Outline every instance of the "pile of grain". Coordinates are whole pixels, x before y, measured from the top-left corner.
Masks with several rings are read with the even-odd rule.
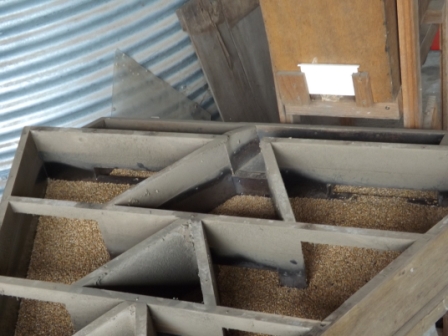
[[[121,169],[115,168],[117,169],[113,169],[110,175],[113,176],[133,177],[143,178],[147,178],[155,174],[157,172],[141,170]]]
[[[335,199],[293,198],[289,199],[297,221],[309,223],[387,230],[409,232],[424,233],[448,214],[448,208],[410,203],[404,197],[386,197],[362,195],[357,195],[356,197],[344,200]],[[277,219],[271,199],[265,197],[249,196],[235,196],[213,210],[213,214],[256,218]]]
[[[225,306],[276,314],[319,320],[324,319],[397,257],[400,253],[392,251],[383,251],[304,243],[303,248],[308,280],[308,289],[297,289],[280,286],[277,272],[228,266],[219,266],[219,271],[217,279],[221,304]]]
[[[27,277],[29,279],[69,284],[73,283],[109,261],[110,257],[105,246],[97,223],[93,221],[41,216],[39,220]],[[55,336],[72,335],[74,331],[68,312],[63,305],[46,302],[30,300],[22,300],[16,328],[16,336],[42,335]],[[107,202],[130,187],[129,185],[119,185],[107,183],[79,182],[56,180],[49,180],[45,198],[51,199],[66,200],[81,202],[100,203]]]
[[[436,200],[438,196],[436,191],[424,191],[404,189],[388,188],[361,187],[345,185],[336,185],[332,188],[334,193],[350,193],[360,195],[365,195],[387,197],[400,197],[412,199],[432,199]]]
[[[273,206],[271,199],[266,197],[252,196],[235,196],[227,201],[216,208],[210,213],[215,214],[234,216],[246,217],[255,218],[274,219],[278,219]]]
[[[64,200],[88,203],[105,203],[122,193],[130,188],[130,185],[126,184],[100,183],[96,182],[82,181],[51,180],[49,179],[45,198],[59,200]]]
[[[221,304],[225,306],[312,319],[323,320],[400,254],[393,251],[379,251],[366,249],[302,243],[308,279],[308,288],[300,290],[280,286],[277,272],[219,265],[217,279]],[[290,200],[297,220],[304,222],[402,231],[425,232],[448,213],[448,209],[408,203],[404,197],[425,198],[433,198],[434,194],[408,193],[388,189],[382,190],[371,188],[355,189],[339,188],[336,192],[359,192],[357,197],[347,200],[333,199],[329,200],[305,198],[295,198]],[[259,218],[275,219],[276,215],[271,199],[263,197],[243,196],[236,196],[213,210],[213,214]],[[232,330],[228,334],[233,336],[260,335]]]

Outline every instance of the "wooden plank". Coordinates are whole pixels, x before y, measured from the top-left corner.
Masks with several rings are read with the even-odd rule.
[[[75,333],[73,336],[100,336],[105,335],[114,336],[131,335],[128,333],[132,330],[132,334],[136,336],[156,336],[156,333],[152,324],[151,318],[146,305],[141,303],[124,302],[102,315],[94,321]],[[129,328],[131,325],[131,330]]]
[[[228,123],[185,121],[165,121],[155,120],[145,121],[104,118],[105,128],[129,130],[135,127],[142,131],[165,132],[194,133],[203,134],[222,134],[226,132],[247,126],[254,126],[261,137],[292,137],[359,141],[378,142],[412,143],[415,144],[438,144],[445,134],[443,131],[435,132],[437,131],[430,132],[423,130],[375,128],[365,128],[361,130],[356,128],[336,126],[308,125],[292,125],[241,123]]]
[[[278,115],[275,111],[276,103],[272,70],[270,68],[270,57],[260,9],[256,0],[245,1],[199,0],[191,0],[177,11],[178,16],[183,27],[189,34],[211,89],[223,121],[278,122]]]
[[[426,129],[434,129],[441,130],[442,128],[442,124],[441,115],[438,110],[437,104],[437,100],[436,96],[429,96],[428,99],[427,105],[424,113],[423,124],[423,128]]]
[[[281,72],[276,72],[276,80],[282,104],[287,105],[306,105],[310,103],[310,97],[306,80],[305,74],[300,71],[294,72],[292,71],[288,72],[285,71]]]
[[[231,165],[227,150],[227,143],[226,139],[221,138],[213,141],[195,151],[187,156],[148,178],[111,200],[107,205],[113,205],[115,204],[122,205],[157,208],[185,192],[189,191],[213,181],[231,170]]]
[[[398,336],[421,336],[432,326],[439,320],[441,316],[444,316],[447,310],[445,301],[448,300],[448,286],[445,286],[442,290],[415,314],[395,335]]]
[[[330,7],[328,0],[285,0],[281,1],[273,0],[261,0],[260,2],[266,27],[274,72],[283,71],[297,71],[297,63],[340,64],[359,64],[361,72],[365,71],[370,72],[374,102],[390,102],[394,101],[400,87],[400,75],[398,69],[399,62],[397,40],[395,0],[375,1],[353,0],[332,2]]]
[[[448,246],[445,242],[448,238],[448,219],[446,218],[440,222],[426,235],[422,237],[361,289],[350,298],[339,308],[328,317],[326,321],[333,321],[330,325],[314,328],[310,335],[323,335],[327,336],[334,335],[393,335],[414,315],[447,286],[448,268],[444,267],[434,267],[434,265],[445,265],[448,261]]]
[[[96,124],[89,128],[125,130],[163,132],[193,133],[200,134],[213,134],[218,135],[248,125],[254,125],[256,124],[230,122],[222,123],[214,122],[209,122],[167,120],[141,120],[131,119],[109,118],[104,118],[97,128]]]
[[[273,201],[276,211],[280,218],[286,221],[290,221],[295,222],[295,216],[292,209],[286,189],[273,151],[270,143],[262,140],[260,143],[260,147],[261,149],[264,162],[266,169],[266,175],[268,182],[271,197]]]
[[[232,40],[235,45],[246,75],[249,86],[245,88],[246,100],[248,94],[253,96],[253,102],[258,110],[257,115],[257,119],[247,119],[247,121],[258,121],[258,115],[263,113],[263,118],[260,122],[279,122],[278,114],[275,111],[277,104],[277,99],[274,86],[274,81],[268,44],[263,20],[261,10],[259,6],[259,0],[242,1],[236,0],[220,0],[221,5],[228,24],[230,28]],[[238,15],[239,7],[244,6],[253,5],[254,9],[238,21],[235,19]]]
[[[448,130],[448,59],[447,61],[448,49],[448,6],[445,6],[445,18],[444,22],[440,26],[440,39],[442,52],[441,63],[441,80],[442,108],[442,116],[443,130]]]
[[[403,120],[405,128],[421,128],[423,123],[422,112],[421,69],[420,49],[419,40],[419,0],[403,0],[397,2],[398,21],[399,33],[400,59],[401,78],[403,101]]]
[[[202,134],[198,135],[192,134],[159,133],[122,130],[73,129],[40,127],[34,128],[31,132],[40,156],[44,162],[59,163],[83,169],[104,168],[123,168],[138,169],[159,170],[175,162],[213,140],[215,136]]]
[[[370,107],[374,104],[369,74],[370,73],[364,72],[353,73],[353,79],[355,94],[356,105],[360,107]]]
[[[424,25],[421,31],[420,36],[420,62],[422,66],[425,62],[430,50],[438,29],[438,25],[432,24],[428,25]]]
[[[310,104],[301,106],[293,105],[287,105],[285,108],[287,115],[318,116],[325,116],[349,118],[390,119],[398,120],[401,117],[398,105],[397,103],[376,103],[370,107],[358,107],[355,101],[351,102],[341,101],[337,102],[319,101],[311,101]]]
[[[430,0],[428,7],[423,16],[422,24],[443,24],[445,20],[445,11],[446,1],[444,0]]]
[[[139,302],[148,305],[157,331],[175,335],[196,336],[213,336],[217,326],[228,329],[234,329],[256,333],[265,333],[281,336],[293,336],[304,335],[320,321],[248,311],[227,307],[208,307],[204,305],[168,299],[88,288],[79,288],[74,292],[72,286],[31,280],[12,278],[0,276],[0,291],[5,295],[61,303],[65,305],[70,313],[78,315],[84,313],[75,325],[76,329],[84,325],[87,317],[90,322],[99,316],[92,314],[93,309],[102,306],[105,312],[123,301]]]
[[[194,222],[191,226],[192,228],[194,247],[198,264],[198,270],[201,286],[204,305],[217,306],[219,303],[219,298],[213,265],[206,236],[201,222]]]
[[[425,16],[425,14],[428,9],[429,5],[432,0],[419,0],[419,15],[420,21],[423,21]]]
[[[427,190],[448,190],[448,172],[445,168],[448,164],[448,152],[445,146],[433,145],[418,145],[373,143],[296,139],[278,139],[272,143],[279,167],[301,175],[321,182],[376,187],[399,188]]]
[[[223,254],[232,249],[239,244],[237,239],[241,234],[246,235],[247,232],[253,232],[256,236],[259,229],[268,230],[273,235],[292,236],[296,242],[303,241],[320,244],[347,246],[385,250],[403,251],[419,238],[422,234],[342,227],[327,225],[300,223],[291,224],[286,222],[260,219],[253,219],[205,214],[197,214],[195,218],[204,222],[207,229],[216,228],[218,233],[217,237],[221,240],[227,237],[228,241],[223,250],[217,249]],[[73,202],[39,199],[11,197],[10,204],[13,210],[18,213],[97,220],[107,228],[110,224],[109,218],[117,218],[122,227],[135,234],[141,231],[135,231],[132,224],[138,220],[144,219],[147,227],[147,233],[142,233],[139,242],[172,222],[177,218],[191,219],[191,213],[185,213],[165,210],[137,208],[125,208],[121,206],[112,206],[105,210],[99,205],[85,204]],[[124,251],[135,245],[129,243],[122,247]],[[124,227],[122,223],[129,223]],[[109,251],[111,246],[107,245]]]

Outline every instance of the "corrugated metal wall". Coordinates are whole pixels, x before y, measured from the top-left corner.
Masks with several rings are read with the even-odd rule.
[[[120,0],[64,0],[60,1],[34,0],[30,1],[6,1],[0,3],[0,196],[3,190],[22,128],[28,125],[39,125],[79,127],[93,120],[110,114],[114,52],[118,48],[132,57],[138,62],[213,113],[217,111],[188,36],[182,30],[174,11],[187,0],[150,0],[146,1]]]

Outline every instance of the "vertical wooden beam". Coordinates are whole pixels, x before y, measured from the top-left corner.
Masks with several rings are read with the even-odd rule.
[[[203,229],[202,222],[195,221],[191,225],[192,235],[196,257],[198,264],[198,275],[200,279],[204,305],[215,306],[219,305],[218,291],[215,276],[213,269],[213,265],[206,236]]]
[[[403,119],[405,128],[421,128],[423,123],[422,110],[422,99],[420,55],[419,34],[419,0],[398,0],[397,4],[399,35],[400,57],[401,78],[403,99]]]
[[[213,95],[223,121],[245,122],[278,122],[279,118],[275,112],[276,98],[274,90],[274,84],[268,44],[261,11],[257,0],[223,0],[192,0],[187,2],[176,11],[182,26],[189,35]]]
[[[278,88],[280,94],[281,100],[284,105],[304,105],[310,103],[310,97],[308,88],[306,78],[304,73],[300,71],[295,71],[293,72],[278,72],[276,75],[277,78]]]
[[[443,130],[448,130],[448,60],[445,58],[448,57],[448,5],[446,5],[444,9],[445,13],[443,22],[440,26],[440,30],[441,36],[440,40],[442,52],[441,59],[441,84],[442,106],[442,116]]]
[[[373,96],[370,82],[370,78],[368,72],[359,72],[352,74],[355,93],[355,97],[357,106],[364,107],[368,107],[372,106],[374,102],[373,100]]]
[[[306,80],[305,74],[300,71],[282,71],[275,74],[275,79],[278,103],[280,121],[283,123],[293,123],[300,117],[286,114],[285,105],[305,105],[310,103],[310,97]]]
[[[294,222],[296,221],[282,177],[276,160],[274,152],[270,143],[265,141],[261,141],[260,146],[266,168],[266,177],[268,181],[270,191],[277,214],[284,220]]]

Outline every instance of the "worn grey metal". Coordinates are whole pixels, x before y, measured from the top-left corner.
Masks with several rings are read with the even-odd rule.
[[[0,195],[2,194],[23,126],[38,125],[69,127],[80,127],[100,117],[110,116],[111,106],[114,54],[116,49],[120,49],[146,68],[211,113],[218,112],[187,33],[183,32],[175,12],[187,0],[154,0],[150,1],[130,0],[92,0],[55,1],[39,0],[27,1],[15,0],[0,2]]]
[[[115,52],[112,106],[112,117],[123,117],[137,119],[148,119],[152,118],[169,119],[187,119],[210,120],[210,114],[197,104],[189,99],[182,93],[174,89],[167,83],[139,64],[132,58],[128,56],[119,50]]]
[[[439,145],[446,133],[422,131],[359,130],[346,128],[247,124],[102,119],[88,129],[28,128],[24,131],[0,208],[0,310],[8,313],[0,316],[0,329],[7,335],[13,333],[18,305],[15,297],[58,302],[65,305],[71,316],[76,330],[85,334],[94,334],[103,328],[123,327],[122,335],[134,329],[137,321],[131,322],[127,309],[142,309],[140,325],[147,316],[147,332],[152,322],[158,332],[190,336],[223,335],[224,328],[283,336],[304,335],[316,327],[325,327],[330,321],[325,322],[247,311],[219,306],[212,262],[218,260],[231,260],[240,265],[272,268],[290,277],[284,284],[297,286],[297,275],[304,275],[301,242],[403,251],[417,241],[426,239],[426,235],[301,223],[296,222],[288,209],[286,189],[279,173],[296,173],[314,179],[316,183],[338,183],[347,181],[346,175],[353,174],[353,181],[358,182],[359,167],[356,162],[365,153],[356,151],[353,158],[326,155],[324,144],[330,143],[338,154],[354,148],[370,148],[371,162],[389,159],[393,150],[395,160],[408,160],[409,166],[391,165],[389,175],[384,175],[380,186],[420,187],[446,192],[446,184],[434,188],[433,181],[446,178],[444,168],[448,163],[448,147]],[[32,241],[36,228],[30,215],[54,216],[94,220],[98,222],[106,246],[113,260],[71,286],[25,280]],[[42,199],[46,179],[68,167],[78,172],[94,172],[96,168],[126,168],[155,170],[160,171],[106,205]],[[212,215],[207,211],[238,192],[270,194],[276,200],[282,220],[265,220]],[[202,290],[203,304],[132,293],[125,289],[129,286],[168,284],[175,285],[197,283]],[[377,167],[362,166],[365,185],[378,186]],[[434,163],[430,175],[419,174],[422,160]],[[413,175],[412,181],[397,180],[397,175],[404,171]],[[331,174],[331,168],[340,166],[344,164],[345,174]],[[316,174],[317,168],[327,166],[329,172]],[[260,164],[260,143],[265,164]],[[110,316],[117,316],[116,322],[107,323]],[[334,139],[365,140],[348,142]],[[148,306],[151,316],[143,311]],[[56,163],[58,171],[51,169]]]

